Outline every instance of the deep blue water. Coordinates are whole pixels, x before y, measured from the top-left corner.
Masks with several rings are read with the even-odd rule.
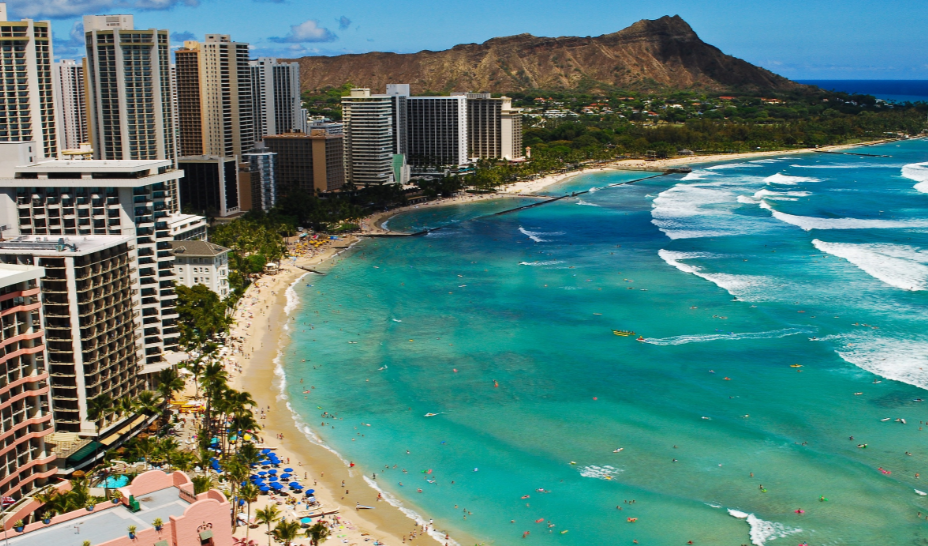
[[[796,80],[799,83],[817,86],[825,90],[845,92],[855,94],[865,94],[872,95],[879,99],[896,102],[909,102],[928,101],[928,80]]]
[[[369,240],[358,245],[323,277],[308,277],[292,291],[300,302],[289,317],[291,340],[282,359],[283,391],[304,429],[351,460],[387,494],[463,543],[580,545],[603,544],[786,544],[838,545],[925,544],[928,539],[928,490],[925,391],[928,375],[928,142],[917,140],[866,148],[882,157],[806,154],[704,166],[687,175],[672,175],[612,188],[607,185],[642,177],[640,173],[597,173],[576,178],[548,192],[597,191],[508,215],[488,216],[508,203],[416,211],[389,221],[391,226],[415,229],[443,224],[444,229],[424,237]],[[613,329],[633,330],[646,341],[613,335]]]

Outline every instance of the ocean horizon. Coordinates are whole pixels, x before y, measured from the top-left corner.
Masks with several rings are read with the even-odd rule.
[[[643,177],[642,173],[618,171],[578,175],[545,193],[590,192],[512,214],[493,215],[521,203],[504,200],[410,211],[390,219],[389,228],[402,232],[444,226],[425,237],[362,240],[321,276],[306,275],[288,291],[288,340],[278,360],[279,387],[303,432],[363,468],[367,481],[412,515],[434,520],[437,539],[448,533],[459,543],[523,544],[523,536],[543,544],[578,545],[609,543],[672,544],[765,544],[788,537],[788,543],[839,544],[912,543],[928,539],[928,507],[920,474],[928,462],[921,438],[928,360],[928,141],[912,140],[852,150],[884,157],[808,153],[698,166],[693,172],[616,185]]]
[[[824,90],[845,92],[853,94],[872,94],[875,98],[893,102],[923,102],[928,101],[928,80],[794,80],[798,83],[816,86]]]

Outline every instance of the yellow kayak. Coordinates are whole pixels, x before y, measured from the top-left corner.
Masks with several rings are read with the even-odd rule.
[[[634,336],[635,332],[631,331],[617,330],[613,330],[614,335],[623,337],[627,337]]]

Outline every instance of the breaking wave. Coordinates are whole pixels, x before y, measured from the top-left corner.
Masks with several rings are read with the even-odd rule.
[[[715,284],[730,294],[746,301],[760,301],[768,299],[769,288],[774,287],[777,283],[772,279],[762,276],[740,275],[721,273],[706,273],[698,266],[683,263],[681,260],[700,258],[707,258],[716,257],[716,255],[701,253],[691,253],[672,251],[661,249],[658,254],[665,262],[683,272],[692,274],[709,281]]]
[[[555,260],[553,261],[548,261],[526,262],[524,261],[519,263],[519,265],[528,266],[543,266],[554,265],[563,263],[564,262]]]
[[[821,230],[879,229],[910,228],[921,228],[928,227],[928,220],[888,220],[841,218],[826,218],[798,216],[780,212],[775,210],[767,203],[762,201],[759,206],[770,211],[775,219],[801,228],[806,231],[810,231],[814,229]]]
[[[579,470],[582,477],[601,479],[611,479],[624,471],[609,465],[600,466],[594,465],[588,465]]]
[[[756,546],[764,546],[768,540],[772,541],[778,538],[784,538],[792,534],[802,532],[802,529],[793,529],[779,523],[769,522],[756,517],[755,515],[746,513],[732,509],[728,509],[728,513],[735,518],[746,520],[750,527],[749,535],[752,544]]]
[[[914,187],[915,190],[922,193],[928,193],[928,162],[924,163],[921,163],[905,165],[902,169],[902,175],[905,177],[918,182]]]
[[[540,238],[543,236],[552,236],[563,235],[563,232],[535,232],[527,230],[520,226],[519,231],[524,235],[536,242],[547,242],[548,240]]]
[[[830,243],[816,239],[811,242],[818,250],[846,260],[873,277],[888,285],[905,290],[920,291],[928,289],[928,252],[907,245],[885,244],[868,244]]]
[[[834,350],[842,359],[862,369],[887,379],[901,382],[928,390],[928,339],[902,339],[883,337],[869,334],[848,335],[843,338],[850,342]]]
[[[764,179],[764,182],[768,184],[794,185],[801,183],[810,183],[821,182],[821,179],[809,177],[793,176],[785,175],[781,173],[777,173]]]

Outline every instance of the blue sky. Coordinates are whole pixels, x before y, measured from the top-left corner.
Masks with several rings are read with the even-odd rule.
[[[10,19],[29,18],[52,20],[56,59],[82,56],[81,14],[133,13],[137,28],[166,28],[172,32],[172,46],[186,39],[202,40],[205,33],[223,33],[253,45],[255,55],[290,57],[379,51],[408,52],[445,49],[460,43],[482,42],[490,38],[527,32],[539,36],[594,36],[617,31],[641,19],[680,14],[704,40],[728,53],[793,79],[928,79],[928,58],[924,41],[928,4],[925,0],[767,0],[671,0],[667,1],[515,0],[471,0],[452,2],[407,0],[336,2],[314,2],[285,0],[7,0]]]

